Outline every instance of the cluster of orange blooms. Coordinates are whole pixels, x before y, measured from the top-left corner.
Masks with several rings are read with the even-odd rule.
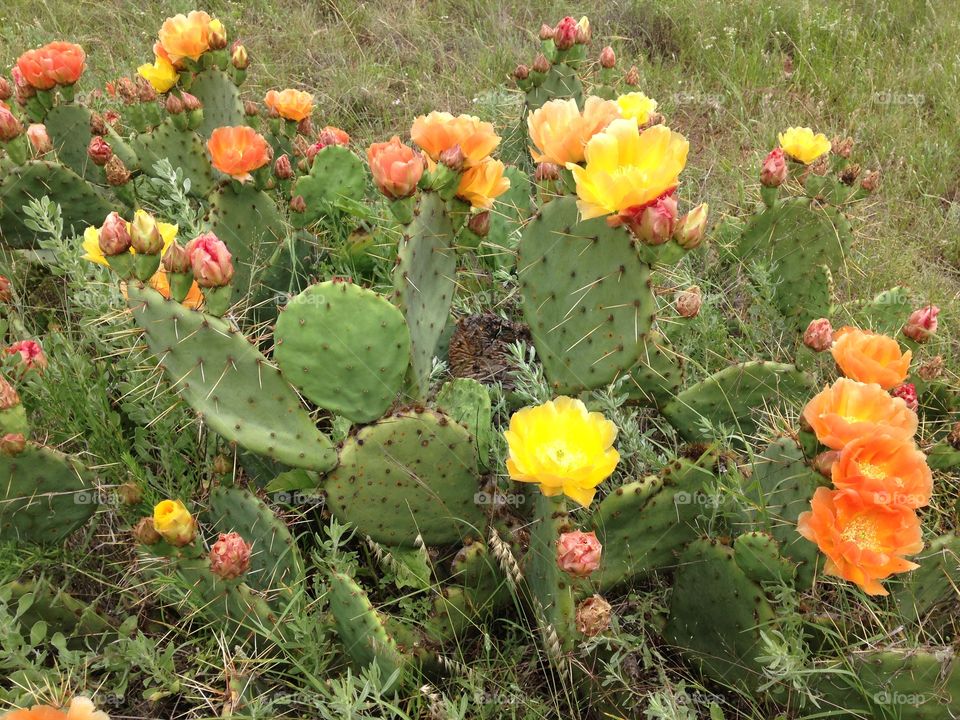
[[[825,572],[854,582],[870,595],[888,595],[879,581],[892,575],[919,567],[905,558],[923,549],[918,508],[928,505],[932,491],[932,475],[924,455],[914,443],[919,420],[904,400],[887,392],[906,380],[912,352],[903,352],[894,338],[848,327],[837,331],[831,353],[844,376],[811,399],[802,415],[821,443],[829,448],[820,465],[828,468],[834,488],[819,487],[813,496],[811,509],[798,518],[798,532],[817,545],[826,557]]]
[[[79,45],[67,42],[57,41],[23,53],[18,59],[14,68],[14,76],[18,84],[25,84],[36,90],[49,90],[57,86],[69,86],[77,82],[85,68],[85,53]]]

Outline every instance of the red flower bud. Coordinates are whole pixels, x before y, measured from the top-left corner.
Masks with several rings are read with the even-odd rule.
[[[5,104],[0,104],[0,142],[8,142],[18,137],[23,131],[23,127],[20,121]]]
[[[211,547],[209,559],[211,572],[224,579],[234,579],[244,574],[249,568],[252,547],[238,533],[232,532],[225,534],[221,533],[217,542]]]
[[[191,259],[186,249],[175,240],[171,245],[163,257],[162,262],[164,269],[169,273],[187,273],[192,271]]]
[[[283,154],[276,159],[273,169],[274,174],[278,179],[285,180],[293,177],[293,171],[289,155]]]
[[[530,70],[527,66],[523,64],[519,64],[515,69],[513,74],[515,79],[520,80],[524,80],[528,78]]]
[[[323,147],[334,145],[341,146],[348,146],[350,142],[350,137],[346,132],[339,128],[331,126],[327,126],[322,129],[318,135],[318,143]]]
[[[94,164],[103,167],[113,156],[113,152],[109,143],[102,136],[93,136],[88,144],[87,153],[88,156]]]
[[[909,317],[907,323],[903,326],[902,331],[907,337],[918,343],[924,343],[937,332],[938,325],[938,321],[937,317],[940,311],[939,307],[934,305],[930,305],[914,311]]]
[[[788,173],[784,152],[781,148],[777,147],[768,154],[763,163],[760,174],[760,183],[766,187],[779,187],[787,179]]]
[[[609,69],[614,68],[616,61],[616,57],[614,51],[610,45],[603,48],[600,54],[599,61],[602,68]]]
[[[833,341],[833,330],[830,321],[824,317],[811,321],[804,333],[803,338],[803,342],[807,347],[816,352],[824,352],[831,348]]]
[[[304,199],[302,195],[297,195],[292,198],[289,204],[291,211],[298,213],[302,213],[306,211],[307,207]]]
[[[195,96],[189,93],[183,92],[181,98],[185,112],[191,112],[202,109],[202,105],[199,99]]]
[[[40,344],[34,340],[25,340],[13,344],[8,347],[4,351],[6,355],[14,355],[19,354],[20,358],[20,370],[24,371],[34,370],[40,373],[47,367],[48,361]]]
[[[642,242],[652,245],[658,245],[667,242],[672,236],[677,217],[677,202],[672,194],[666,194],[657,199],[654,203],[647,206],[640,212],[638,225],[636,221],[636,212],[626,211],[628,215],[627,223]]]
[[[234,274],[234,270],[231,254],[224,243],[214,233],[205,233],[192,240],[185,248],[189,256],[195,280],[200,287],[207,288],[221,287],[228,285]]]
[[[440,163],[452,170],[458,172],[463,169],[466,158],[459,144],[456,144],[440,153],[439,158]]]
[[[906,403],[907,407],[915,412],[918,410],[918,399],[915,385],[911,383],[905,383],[890,391],[892,396],[903,399]]]
[[[565,50],[573,47],[577,40],[577,22],[573,17],[567,16],[562,19],[554,29],[553,38],[557,48],[560,50]]]
[[[26,439],[24,435],[20,433],[6,433],[0,440],[0,454],[9,457],[13,457],[18,455],[23,452],[26,446]]]
[[[601,559],[602,547],[594,532],[587,533],[579,531],[562,533],[557,541],[557,563],[561,570],[575,577],[587,577],[599,567]]]
[[[127,223],[121,218],[117,212],[111,212],[105,220],[99,231],[99,247],[104,256],[109,257],[126,253],[131,248],[131,239],[127,227]]]
[[[490,227],[490,215],[489,211],[483,211],[472,216],[471,217],[468,223],[468,229],[481,238],[488,235]]]
[[[184,106],[181,98],[171,93],[167,95],[165,102],[165,108],[168,114],[173,115],[178,115],[184,112]]]

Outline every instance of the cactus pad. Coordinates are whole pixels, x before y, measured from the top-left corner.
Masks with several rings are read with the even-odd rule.
[[[907,619],[920,624],[927,622],[927,616],[936,608],[945,605],[955,607],[960,599],[960,534],[948,534],[932,540],[919,556],[911,559],[921,566],[905,576],[905,583],[894,592],[901,610]]]
[[[715,436],[713,429],[721,426],[748,437],[762,424],[766,413],[782,405],[798,401],[810,395],[813,389],[813,379],[792,365],[761,361],[734,364],[720,371],[681,392],[662,408],[662,413],[683,437],[691,441],[708,441]]]
[[[645,341],[638,362],[629,371],[630,378],[624,386],[631,400],[641,401],[661,406],[667,403],[678,393],[684,377],[684,369],[683,358],[672,347],[667,337],[660,332],[652,331]]]
[[[361,429],[344,443],[340,456],[340,464],[326,479],[324,485],[330,510],[341,520],[353,523],[359,532],[381,543],[395,545],[413,545],[419,535],[427,545],[454,543],[462,538],[476,535],[485,518],[475,499],[478,488],[476,455],[470,435],[465,428],[440,413],[411,410],[387,418]]]
[[[795,566],[781,556],[779,545],[772,535],[757,531],[752,531],[737,537],[734,543],[734,556],[737,564],[750,580],[760,583],[786,581],[792,578],[795,570]]]
[[[364,197],[366,182],[366,170],[364,164],[355,154],[345,147],[333,145],[324,148],[315,155],[309,174],[298,179],[292,191],[292,196],[302,196],[306,205],[306,212],[293,214],[292,221],[297,227],[305,227],[316,222],[340,204],[359,201]]]
[[[92,112],[86,106],[75,104],[61,104],[52,108],[43,119],[58,160],[76,173],[90,182],[106,186],[106,175],[104,169],[91,161],[86,152],[92,136],[90,128]],[[122,160],[128,170],[136,169],[139,165],[138,158],[133,151],[112,129],[108,129],[108,134],[105,138],[115,155]]]
[[[88,472],[78,461],[49,448],[29,444],[21,453],[13,457],[0,455],[0,540],[22,543],[58,543],[86,522],[97,508],[96,490]]]
[[[166,158],[174,169],[181,168],[184,177],[190,179],[190,194],[196,197],[204,197],[212,191],[215,185],[214,172],[207,155],[206,149],[200,138],[192,131],[178,129],[172,122],[169,118],[149,132],[141,134],[134,139],[133,144],[139,157],[142,170],[148,175],[154,175],[156,163]]]
[[[554,391],[564,393],[603,386],[634,365],[640,357],[655,315],[656,305],[651,289],[651,270],[638,256],[634,242],[626,228],[610,228],[602,218],[579,222],[576,201],[572,196],[550,201],[538,217],[525,226],[519,246],[518,269],[524,318],[530,327],[535,348]]]
[[[288,379],[298,387],[306,398],[323,408],[344,416],[355,422],[369,422],[381,417],[399,395],[409,362],[410,348],[409,332],[401,312],[381,295],[348,282],[334,281],[314,285],[292,298],[278,318],[274,335],[276,343],[274,357]]]
[[[223,320],[194,311],[164,298],[154,290],[129,283],[129,300],[136,322],[144,329],[149,348],[158,359],[174,387],[216,432],[250,450],[290,465],[324,472],[336,465],[336,454],[330,440],[319,432],[287,381],[247,340]]]
[[[488,467],[490,453],[493,442],[492,417],[492,406],[489,392],[483,384],[470,378],[456,378],[444,384],[434,401],[438,409],[467,428],[475,440],[479,466],[482,470]]]
[[[528,110],[532,111],[537,109],[547,102],[556,99],[565,99],[572,98],[576,100],[578,105],[582,105],[583,86],[579,76],[577,70],[563,63],[554,63],[541,81],[529,90],[526,95],[526,102]]]
[[[203,108],[203,120],[196,132],[208,139],[216,128],[228,126],[237,126],[245,124],[245,117],[238,87],[226,73],[216,68],[210,68],[197,74],[190,85],[190,93],[194,95],[201,101]]]

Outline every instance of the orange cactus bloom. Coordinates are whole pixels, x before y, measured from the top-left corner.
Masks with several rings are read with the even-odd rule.
[[[883,433],[894,438],[905,440],[910,439],[916,432],[918,425],[917,415],[908,408],[904,400],[892,397],[876,384],[867,384],[844,378],[840,378],[811,399],[803,410],[803,417],[812,428],[820,442],[834,450],[841,450],[850,442],[860,437]]]
[[[204,11],[192,11],[188,15],[178,14],[165,20],[158,34],[159,41],[169,60],[178,66],[185,57],[195,61],[205,52],[209,49],[210,30],[211,16]]]
[[[878,581],[897,573],[909,571],[919,567],[903,557],[920,552],[923,548],[920,521],[914,510],[904,506],[878,505],[854,490],[831,490],[827,488],[818,488],[814,495],[810,511],[802,513],[798,519],[798,531],[802,536],[815,543],[826,557],[825,572],[855,582],[869,595],[887,595],[888,593]]]
[[[415,192],[424,170],[424,163],[420,154],[401,142],[398,136],[393,136],[389,142],[372,144],[367,151],[367,157],[373,178],[377,186],[384,195],[391,199],[402,199],[410,196]]]
[[[603,130],[613,120],[621,116],[617,103],[591,95],[586,100],[582,114],[574,99],[549,101],[528,116],[528,129],[532,145],[530,152],[535,162],[549,162],[563,167],[568,163],[580,163],[584,161],[586,144],[595,135]]]
[[[50,43],[40,48],[23,53],[17,60],[16,67],[28,84],[39,90],[47,90],[59,85],[71,85],[77,82],[85,68],[85,54],[81,46],[67,42],[58,41]]]
[[[860,437],[848,443],[841,452],[831,471],[834,485],[839,489],[851,489],[861,493],[876,504],[899,505],[914,509],[928,505],[933,485],[931,471],[927,464],[925,456],[912,441],[881,434]]]
[[[510,179],[504,175],[504,165],[500,160],[488,159],[482,163],[469,168],[462,174],[457,192],[457,196],[471,203],[473,207],[487,209],[491,207],[495,198],[508,190],[510,186]]]
[[[165,298],[169,299],[171,298],[169,281],[166,270],[161,266],[158,270],[151,278],[148,284]],[[182,303],[185,306],[191,309],[198,309],[203,302],[203,296],[198,284],[194,281]]]
[[[904,353],[894,338],[850,327],[842,327],[834,333],[833,356],[840,369],[846,377],[862,382],[879,384],[883,389],[888,390],[904,382],[908,373],[912,354],[909,350]]]
[[[453,116],[449,113],[433,111],[429,115],[416,117],[411,129],[411,138],[434,161],[438,161],[441,153],[458,145],[465,158],[465,166],[470,167],[477,165],[486,159],[499,145],[500,140],[491,123],[480,121],[477,117],[466,115]]]
[[[220,127],[213,131],[207,143],[207,147],[212,159],[212,164],[220,171],[242,182],[251,179],[251,172],[267,164],[271,158],[271,149],[266,140],[249,126]]]
[[[314,105],[314,97],[309,93],[293,89],[286,89],[279,92],[275,90],[268,91],[265,97],[265,102],[268,107],[285,119],[299,122],[312,114]]]
[[[109,720],[109,716],[104,711],[98,711],[91,700],[81,696],[76,696],[71,702],[69,707],[66,711],[58,709],[48,705],[36,705],[30,708],[14,710],[0,716],[0,720]]]

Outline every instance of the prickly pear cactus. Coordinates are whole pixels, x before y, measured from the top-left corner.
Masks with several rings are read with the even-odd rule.
[[[410,360],[410,337],[402,313],[381,295],[346,281],[333,281],[314,285],[291,299],[278,319],[274,335],[276,344],[274,358],[287,378],[297,386],[306,398],[323,408],[342,415],[355,422],[370,422],[382,416],[399,395]]]
[[[200,100],[203,110],[203,119],[197,131],[203,138],[208,138],[217,127],[237,126],[245,123],[245,116],[238,86],[234,79],[220,68],[212,67],[194,75],[188,91]]]
[[[22,452],[15,456],[0,455],[0,540],[22,543],[59,543],[91,518],[97,507],[96,489],[88,470],[77,460],[49,448],[28,444]]]
[[[88,181],[104,187],[107,183],[104,169],[92,162],[87,153],[88,146],[93,136],[91,132],[92,111],[81,104],[62,103],[53,107],[46,113],[43,122],[46,127],[58,161]],[[109,144],[113,154],[120,158],[128,170],[135,170],[139,165],[139,160],[133,149],[108,126],[107,134],[104,138]]]
[[[469,431],[446,416],[434,411],[411,409],[383,419],[360,430],[345,441],[340,454],[340,465],[324,480],[328,506],[335,516],[354,525],[360,533],[378,542],[391,545],[414,545],[419,537],[427,545],[452,543],[468,537],[481,535],[485,517],[475,498],[479,488],[476,451]]]
[[[313,224],[344,203],[358,202],[364,198],[367,173],[363,162],[346,147],[334,145],[323,148],[315,155],[309,174],[299,177],[292,190],[292,197],[302,197],[306,207],[305,211],[292,213],[292,221],[296,227],[305,227]]]
[[[190,181],[189,193],[195,197],[205,197],[214,190],[215,183],[214,172],[203,143],[199,136],[191,130],[178,128],[169,117],[158,126],[133,138],[133,145],[139,157],[143,172],[149,176],[155,175],[155,166],[161,159],[167,159],[172,167],[182,169],[184,177]]]
[[[535,348],[553,389],[560,393],[596,388],[607,384],[638,361],[655,317],[656,303],[651,288],[651,268],[639,259],[634,241],[625,228],[610,228],[602,218],[579,222],[577,205],[574,197],[565,197],[548,202],[539,215],[525,227],[520,243],[517,265],[524,318],[530,327]]]
[[[930,542],[921,555],[913,559],[921,566],[905,578],[904,584],[895,593],[899,607],[906,618],[920,624],[927,622],[928,617],[935,608],[951,604],[956,605],[960,596],[960,535],[955,533],[939,537]]]
[[[653,330],[646,339],[638,361],[629,371],[630,378],[626,383],[625,388],[631,400],[642,402],[660,407],[666,404],[680,391],[684,377],[684,360],[672,346],[668,338],[660,332]]]
[[[484,385],[470,378],[456,378],[444,384],[438,393],[435,402],[438,409],[468,429],[474,439],[480,469],[487,469],[493,440],[492,419],[492,406],[489,392]]]
[[[167,300],[154,290],[130,282],[128,292],[134,318],[144,331],[148,345],[181,395],[216,432],[248,449],[292,466],[325,472],[336,464],[336,453],[329,439],[319,432],[285,378],[241,335],[223,320],[191,310],[171,300]]]

